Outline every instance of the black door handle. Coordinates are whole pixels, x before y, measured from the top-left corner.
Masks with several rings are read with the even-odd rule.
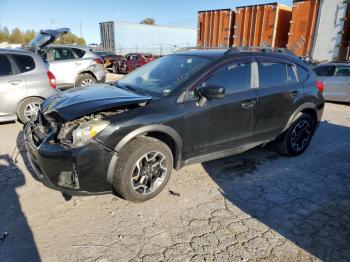
[[[256,103],[256,101],[254,100],[250,100],[252,101],[248,101],[242,102],[242,108],[245,109],[250,109],[254,107],[255,107]]]

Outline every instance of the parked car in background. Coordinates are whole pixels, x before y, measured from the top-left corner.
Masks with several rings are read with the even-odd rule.
[[[122,67],[120,72],[123,73],[129,73],[136,69],[137,68],[142,66],[154,60],[156,60],[155,59],[152,54],[142,53],[131,53],[126,55],[126,66]]]
[[[61,89],[80,86],[85,86],[97,83],[101,83],[105,82],[105,77],[104,62],[100,57],[92,52],[90,48],[74,45],[51,45],[55,40],[70,31],[66,28],[51,30],[41,30],[33,40],[29,43],[28,48],[40,54],[45,61],[48,62],[50,71],[56,76],[57,87]]]
[[[94,53],[100,56],[104,61],[104,67],[108,70],[116,74],[126,70],[122,70],[123,65],[124,66],[125,66],[126,58],[122,55],[116,55],[115,53],[106,51],[94,51]]]
[[[89,48],[75,45],[56,45],[50,45],[43,49],[42,53],[43,59],[49,63],[49,69],[55,74],[57,81],[57,88],[63,89],[72,87],[85,86],[91,85],[97,83],[105,83],[105,76],[104,61]]]
[[[45,100],[37,117],[28,124],[23,134],[29,160],[33,169],[44,184],[51,188],[70,194],[95,194],[113,192],[129,201],[140,202],[148,200],[160,193],[169,180],[173,168],[178,169],[186,165],[215,159],[243,152],[255,147],[274,141],[277,150],[283,155],[292,156],[300,155],[306,150],[321,119],[324,107],[324,100],[322,96],[323,84],[317,81],[316,76],[300,59],[284,50],[264,49],[233,49],[189,50],[162,57],[125,76],[113,86],[107,85],[84,87],[63,92],[59,95]]]
[[[314,67],[313,66],[313,70],[316,74],[318,76],[319,80],[323,82],[325,86],[325,89],[323,95],[325,100],[329,101],[346,102],[350,102],[350,63],[323,63],[325,64],[320,64]]]
[[[49,71],[47,66],[39,55],[29,50],[4,49],[0,49],[0,122],[14,121],[18,118],[22,123],[26,123],[37,112],[42,101],[52,95],[59,93],[56,89],[56,80],[54,75]]]

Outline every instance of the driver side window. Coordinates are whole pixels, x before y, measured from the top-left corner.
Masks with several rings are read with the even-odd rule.
[[[223,66],[215,72],[206,80],[200,85],[204,86],[213,85],[223,87],[225,88],[225,94],[227,95],[239,92],[248,90],[251,88],[252,80],[252,62],[243,62],[237,63],[231,63]],[[190,101],[195,99],[195,90],[190,90],[185,94],[184,101]]]
[[[208,79],[201,85],[205,86],[212,85],[223,87],[225,88],[225,94],[231,94],[251,89],[251,62],[243,62],[241,63],[236,63],[228,64],[222,67],[217,71]]]

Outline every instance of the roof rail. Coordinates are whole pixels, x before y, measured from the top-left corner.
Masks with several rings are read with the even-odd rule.
[[[261,46],[246,46],[242,47],[232,47],[225,52],[225,55],[231,54],[239,52],[252,51],[257,51],[271,53],[280,53],[285,55],[296,56],[292,51],[286,48],[277,48]]]
[[[232,47],[186,47],[177,49],[174,53],[182,52],[186,51],[195,50],[204,50],[217,49],[221,49],[226,50],[223,55],[236,54],[234,53],[245,52],[256,51],[256,52],[277,53],[279,53],[295,57],[296,55],[290,50],[286,48],[277,48],[262,46],[240,46],[236,47],[234,46]]]
[[[174,53],[187,51],[194,50],[203,50],[218,49],[222,49],[226,50],[229,48],[227,47],[203,47],[197,46],[194,46],[190,47],[185,47],[177,49]]]

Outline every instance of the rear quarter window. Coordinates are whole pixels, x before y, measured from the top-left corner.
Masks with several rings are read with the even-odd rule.
[[[82,58],[85,54],[86,52],[85,51],[80,49],[75,48],[73,49],[75,53],[78,57],[78,58]]]
[[[19,55],[13,54],[12,56],[15,61],[17,66],[22,74],[23,73],[33,70],[34,68],[35,70],[35,64],[34,60],[31,56],[23,55]]]
[[[309,76],[309,74],[308,70],[307,70],[301,66],[297,65],[296,66],[300,82],[303,82],[307,80]]]
[[[350,67],[346,66],[338,66],[335,74],[337,76],[350,77]]]
[[[333,76],[335,71],[335,66],[318,66],[320,67],[313,68],[313,70],[316,74],[316,75],[320,77],[324,77]]]

